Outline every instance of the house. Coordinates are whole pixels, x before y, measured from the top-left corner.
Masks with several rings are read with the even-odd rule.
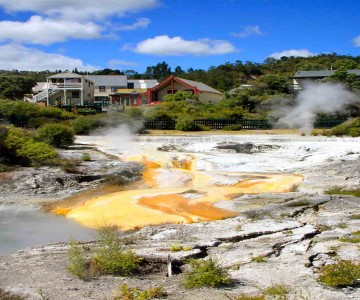
[[[127,80],[127,88],[119,88],[116,92],[109,95],[113,105],[117,105],[122,107],[131,106],[138,106],[145,105],[149,104],[148,94],[147,91],[151,88],[158,84],[157,80],[141,80]]]
[[[88,75],[87,78],[94,82],[94,91],[95,103],[100,103],[103,105],[108,105],[110,100],[109,95],[116,92],[118,89],[122,89],[127,88],[127,75]]]
[[[47,77],[46,83],[38,83],[34,90],[33,102],[45,105],[88,105],[94,103],[94,83],[84,76],[69,72],[60,73]]]
[[[293,90],[301,90],[304,83],[311,81],[316,81],[321,80],[328,77],[332,75],[337,71],[333,70],[315,70],[313,71],[297,71],[292,78]],[[360,70],[347,70],[348,73],[352,73],[360,77]]]
[[[174,94],[178,91],[186,91],[190,92],[194,95],[197,95],[201,101],[208,101],[216,103],[222,99],[224,93],[222,93],[207,85],[201,82],[194,81],[177,77],[171,75],[158,84],[152,88],[147,91],[150,104],[156,104],[163,101],[163,97],[169,94]]]

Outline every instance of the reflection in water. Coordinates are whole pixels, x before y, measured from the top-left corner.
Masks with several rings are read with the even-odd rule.
[[[60,207],[54,210],[55,213],[64,214],[67,218],[72,219],[88,227],[95,228],[104,224],[117,226],[124,231],[152,224],[175,223],[188,223],[226,218],[236,216],[238,212],[228,211],[212,205],[217,202],[223,200],[230,200],[240,194],[273,193],[289,192],[292,188],[303,180],[302,176],[294,174],[250,174],[237,172],[230,169],[223,170],[217,165],[211,170],[203,167],[207,164],[197,162],[199,158],[196,153],[189,154],[181,153],[166,153],[148,149],[137,157],[127,157],[125,160],[140,161],[144,164],[143,179],[134,189],[116,192],[90,199],[84,203],[70,207]],[[226,160],[227,165],[232,163]]]
[[[0,255],[9,254],[21,249],[28,247],[46,243],[59,242],[66,242],[73,238],[80,240],[90,240],[94,238],[94,230],[86,228],[70,220],[50,214],[45,213],[34,207],[24,206],[0,206]]]

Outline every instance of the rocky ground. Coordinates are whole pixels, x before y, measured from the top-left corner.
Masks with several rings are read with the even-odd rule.
[[[233,201],[223,201],[216,204],[221,207],[241,212],[238,217],[219,221],[181,225],[177,224],[145,227],[137,231],[127,233],[127,245],[152,266],[146,272],[130,277],[101,276],[95,279],[84,281],[74,277],[66,271],[68,245],[60,243],[29,248],[7,256],[0,256],[0,288],[25,296],[29,299],[113,299],[113,295],[118,286],[126,283],[131,287],[145,289],[154,286],[162,286],[167,294],[167,299],[232,299],[241,294],[258,294],[268,287],[278,284],[288,287],[287,299],[360,299],[360,286],[337,289],[326,287],[317,281],[319,267],[341,259],[356,261],[360,259],[360,243],[352,243],[343,238],[360,229],[360,202],[358,197],[325,195],[324,191],[335,186],[358,188],[360,183],[360,162],[359,153],[350,153],[345,157],[329,161],[313,167],[304,167],[301,171],[305,178],[304,183],[294,192],[283,194],[242,195]],[[24,195],[33,201],[40,201],[51,195],[56,200],[99,183],[106,174],[120,173],[129,181],[134,179],[128,174],[139,174],[139,165],[121,162],[100,152],[82,147],[62,154],[79,158],[84,151],[90,153],[93,162],[81,162],[83,174],[92,169],[92,180],[79,179],[84,175],[63,173],[55,169],[22,170],[3,175],[1,187],[1,203],[13,203],[24,200]],[[235,283],[230,287],[217,289],[207,288],[188,290],[182,287],[181,282],[187,267],[185,260],[190,257],[214,258],[229,272]],[[168,278],[166,262],[169,253],[174,261],[174,276]],[[174,252],[169,251],[172,245],[178,245],[191,250]],[[92,248],[95,243],[91,242],[86,245]]]

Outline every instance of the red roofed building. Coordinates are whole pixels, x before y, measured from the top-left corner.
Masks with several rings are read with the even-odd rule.
[[[193,94],[198,96],[200,101],[207,101],[216,103],[222,99],[223,95],[222,93],[207,85],[201,82],[194,81],[177,77],[171,75],[155,86],[147,91],[149,103],[154,105],[162,101],[164,96],[170,94],[174,94],[178,91],[187,91]]]

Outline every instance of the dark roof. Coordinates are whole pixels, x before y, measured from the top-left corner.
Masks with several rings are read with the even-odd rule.
[[[116,87],[117,86],[122,87],[126,87],[127,85],[127,76],[125,75],[88,75],[87,78],[92,81],[93,81],[96,86],[112,86]]]
[[[328,77],[332,75],[337,71],[333,70],[315,70],[313,71],[297,71],[293,77],[294,78],[321,78]],[[352,73],[358,76],[360,76],[360,70],[355,70],[347,70],[348,73]]]
[[[203,92],[207,92],[219,94],[223,94],[221,92],[201,82],[185,79],[177,77],[176,78],[186,83],[191,86],[195,87],[199,90]]]

